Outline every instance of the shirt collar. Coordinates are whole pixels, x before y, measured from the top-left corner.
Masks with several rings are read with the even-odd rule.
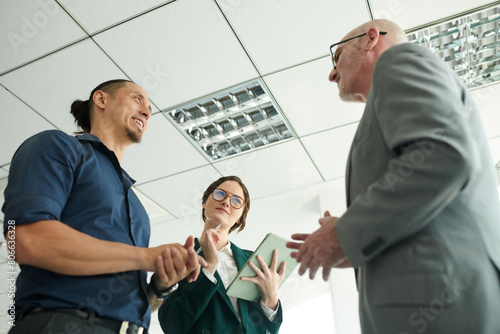
[[[118,165],[121,171],[124,176],[124,181],[127,188],[127,189],[134,185],[136,181],[122,168],[121,167],[114,153],[106,147],[98,137],[92,134],[88,133],[83,133],[85,134],[77,135],[76,138],[80,141],[86,141],[90,142],[96,147],[100,145],[113,155],[114,159]]]
[[[232,256],[233,256],[233,252],[231,247],[231,243],[232,242],[228,241],[228,244],[222,248],[219,252],[226,252],[230,254]]]
[[[103,144],[101,140],[96,136],[92,134],[88,133],[83,133],[85,134],[77,135],[76,138],[80,141],[88,141],[93,143],[94,145]]]

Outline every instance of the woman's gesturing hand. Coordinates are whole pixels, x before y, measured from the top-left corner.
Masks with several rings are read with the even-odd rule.
[[[207,265],[205,268],[207,270],[213,275],[217,268],[219,261],[219,254],[215,245],[220,239],[219,235],[217,231],[213,229],[209,229],[201,236],[200,242]]]

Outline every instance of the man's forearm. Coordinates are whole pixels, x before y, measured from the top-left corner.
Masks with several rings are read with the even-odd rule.
[[[78,276],[95,275],[136,270],[154,271],[156,258],[166,246],[153,248],[144,248],[131,246],[123,243],[100,240],[78,231],[59,221],[40,221],[35,223],[16,226],[16,261],[21,264],[31,265],[61,274]]]

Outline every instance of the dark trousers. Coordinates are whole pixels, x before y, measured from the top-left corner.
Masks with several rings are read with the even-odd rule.
[[[80,311],[79,315],[66,313],[55,310],[46,310],[42,312],[29,312],[25,315],[21,315],[20,319],[15,321],[15,325],[10,329],[9,334],[117,334],[118,331],[113,330],[96,323],[95,322],[95,315]]]

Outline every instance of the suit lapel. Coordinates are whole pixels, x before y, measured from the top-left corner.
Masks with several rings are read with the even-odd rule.
[[[345,180],[346,198],[346,202],[348,208],[350,205],[350,186],[351,162],[351,158],[354,142],[352,143],[350,149],[347,162],[345,175]]]
[[[244,265],[248,259],[248,258],[244,252],[238,247],[233,243],[231,243],[231,248],[233,252],[233,256],[235,260],[238,270],[242,270],[241,269]],[[246,332],[246,325],[248,322],[248,304],[244,302],[240,299],[237,300],[241,318],[241,322]]]
[[[238,270],[240,270],[244,265],[248,259],[248,256],[237,246],[233,243],[231,243],[231,247],[233,254]]]
[[[218,283],[217,293],[219,294],[236,317],[238,317],[234,308],[226,292],[226,290],[223,283],[221,278],[217,270],[216,270],[214,274],[214,276],[216,279]],[[197,238],[195,238],[195,250],[198,250],[199,247],[201,247]],[[198,254],[204,258],[205,258],[203,252],[204,251],[202,251]],[[239,266],[238,261],[236,261],[236,263],[238,267],[239,270],[240,268],[240,264]],[[236,257],[233,252],[233,256],[234,256],[236,260]],[[231,245],[233,245],[232,242]],[[241,308],[240,304],[239,305]]]

